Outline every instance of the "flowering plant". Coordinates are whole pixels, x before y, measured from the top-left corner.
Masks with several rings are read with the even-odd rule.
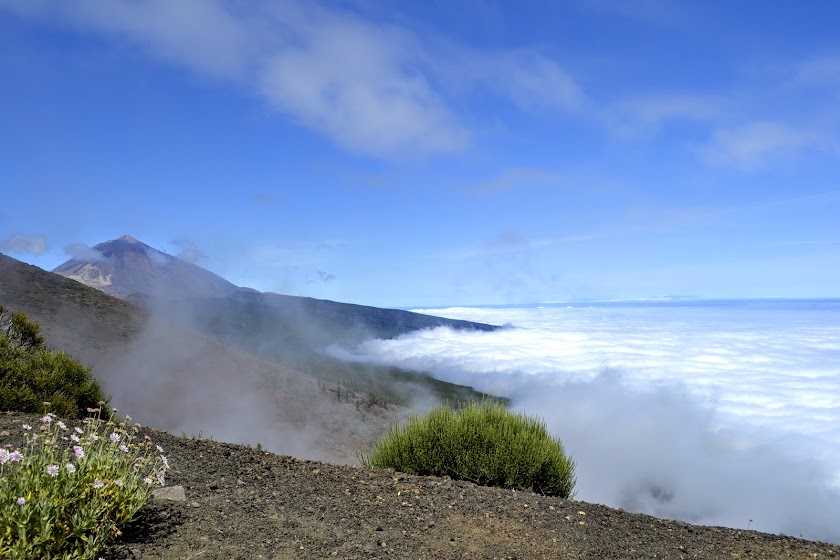
[[[163,485],[169,465],[159,446],[155,446],[148,437],[139,438],[139,424],[129,427],[127,422],[106,422],[100,418],[100,409],[88,409],[94,416],[85,420],[81,427],[70,428],[49,412],[40,418],[37,428],[24,424],[27,442],[24,451],[7,449],[0,440],[0,557],[18,559],[47,558],[90,559],[105,546],[108,539],[120,534],[118,527],[129,521],[146,502],[154,486]]]

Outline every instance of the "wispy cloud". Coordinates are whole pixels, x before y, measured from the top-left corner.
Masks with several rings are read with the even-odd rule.
[[[459,43],[439,38],[426,38],[402,26],[374,20],[324,4],[291,0],[274,4],[226,3],[216,0],[170,2],[163,0],[114,0],[104,5],[93,0],[57,4],[46,0],[6,0],[0,5],[30,17],[123,37],[156,56],[200,73],[231,80],[259,94],[267,104],[304,126],[326,136],[348,150],[385,158],[401,158],[462,151],[471,143],[473,133],[454,108],[450,95],[469,95],[477,89],[488,88],[523,110],[577,110],[587,102],[579,85],[555,61],[527,48],[478,53]]]
[[[202,72],[230,78],[241,78],[256,47],[247,22],[233,13],[222,2],[195,0],[169,2],[165,0],[145,0],[141,1],[117,0],[102,4],[95,0],[81,0],[71,3],[58,3],[47,0],[5,0],[1,4],[16,10],[23,15],[121,36],[132,40],[155,55]]]
[[[104,259],[104,256],[99,252],[95,250],[83,243],[72,243],[64,246],[64,252],[73,259],[96,262]]]
[[[468,142],[469,134],[447,107],[445,102],[422,72],[413,67],[413,38],[402,30],[370,24],[353,17],[328,14],[298,28],[298,39],[291,45],[267,56],[258,83],[259,90],[272,105],[292,115],[306,125],[327,134],[345,147],[383,156],[405,153],[412,148],[428,153],[461,151]]]
[[[574,112],[578,112],[587,108],[589,102],[581,86],[564,70],[554,61],[535,51],[522,50],[499,53],[495,56],[486,54],[473,56],[472,68],[484,68],[478,75],[492,88],[509,98],[522,109],[532,111],[552,109]]]
[[[180,238],[172,241],[171,244],[178,248],[177,257],[187,262],[194,264],[202,260],[208,258],[206,254],[198,248],[198,247],[192,240],[184,238]]]
[[[621,137],[632,138],[642,134],[657,133],[670,122],[687,121],[702,123],[710,122],[723,116],[725,103],[723,99],[717,96],[695,93],[684,93],[667,95],[652,95],[617,102],[607,107],[602,113],[602,117],[610,132]]]
[[[698,149],[698,155],[707,163],[719,165],[732,166],[746,171],[753,170],[776,158],[786,158],[794,156],[803,150],[819,146],[822,142],[820,137],[814,132],[799,129],[779,122],[758,121],[736,126],[720,128],[714,132],[708,144]]]
[[[477,181],[468,185],[467,188],[477,194],[488,194],[503,191],[521,186],[528,186],[536,184],[556,184],[565,181],[565,177],[563,174],[543,169],[527,167],[513,167],[505,170],[491,178]]]
[[[28,254],[38,256],[48,252],[48,245],[45,237],[41,235],[28,235],[20,233],[14,233],[11,237],[4,241],[0,241],[0,251],[24,254]]]

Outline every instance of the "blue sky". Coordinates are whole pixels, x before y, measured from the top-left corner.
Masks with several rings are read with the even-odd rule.
[[[85,247],[128,233],[159,249],[186,257],[238,284],[259,289],[383,306],[465,305],[686,295],[702,297],[840,297],[840,5],[832,1],[788,2],[640,0],[636,2],[595,0],[492,2],[477,0],[402,2],[368,0],[325,2],[115,0],[0,0],[0,251],[50,270]]]

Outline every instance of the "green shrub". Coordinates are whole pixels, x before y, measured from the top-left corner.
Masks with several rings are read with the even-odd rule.
[[[37,413],[43,408],[42,401],[51,402],[51,410],[63,417],[82,417],[86,409],[100,407],[99,403],[107,400],[97,380],[92,376],[91,371],[65,353],[47,348],[39,325],[20,312],[10,313],[0,304],[0,410],[12,410],[28,413]]]
[[[154,486],[163,484],[165,474],[169,467],[162,449],[147,439],[137,437],[137,426],[129,428],[124,424],[105,423],[97,417],[86,419],[83,425],[71,428],[51,414],[46,414],[35,427],[22,424],[28,438],[24,451],[7,449],[0,443],[0,557],[13,559],[60,558],[71,560],[93,559],[110,538],[119,534],[118,527],[129,521],[146,502]]]
[[[568,498],[573,494],[575,462],[567,456],[560,440],[550,436],[543,422],[520,413],[511,412],[498,402],[468,403],[456,411],[446,407],[438,407],[425,416],[410,419],[404,427],[393,427],[385,437],[378,442],[371,453],[360,456],[361,461],[366,467],[392,468],[409,474],[443,476],[470,481],[481,485],[530,490],[543,494]]]

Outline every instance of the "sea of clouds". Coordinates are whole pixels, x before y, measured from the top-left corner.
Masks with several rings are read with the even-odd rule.
[[[458,308],[414,310],[422,313],[508,326],[495,332],[457,331],[447,328],[421,331],[392,340],[370,340],[352,349],[332,348],[331,353],[344,359],[400,366],[511,398],[514,408],[542,418],[577,462],[577,499],[698,523],[754,529],[840,543],[840,380],[840,305],[836,302],[711,302],[704,304],[614,304],[501,308]]]

